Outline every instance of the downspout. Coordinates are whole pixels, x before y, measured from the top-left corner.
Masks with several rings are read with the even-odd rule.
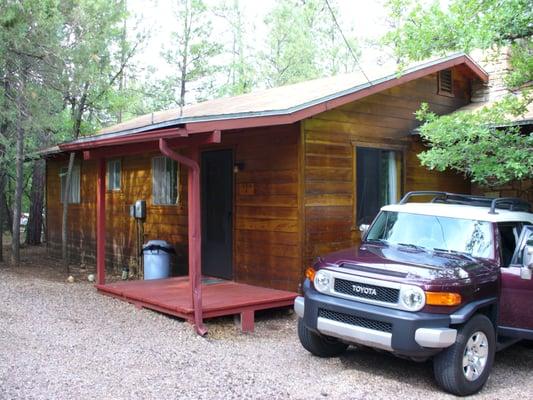
[[[171,150],[165,139],[159,139],[159,149],[162,154],[184,165],[188,168],[188,221],[189,277],[189,281],[191,292],[191,298],[193,306],[195,331],[203,337],[207,332],[207,328],[203,324],[202,308],[201,279],[201,225],[200,202],[200,168],[198,163],[195,159],[198,155],[198,147],[192,148],[193,158],[188,158]]]

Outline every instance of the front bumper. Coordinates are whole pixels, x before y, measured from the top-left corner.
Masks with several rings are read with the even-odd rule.
[[[319,293],[311,287],[306,287],[305,297],[298,297],[295,301],[295,311],[309,329],[322,334],[338,338],[346,342],[364,345],[389,351],[401,355],[412,357],[428,357],[455,343],[457,333],[456,329],[450,328],[450,317],[446,315],[432,314],[419,312],[415,313],[387,308],[339,298]]]

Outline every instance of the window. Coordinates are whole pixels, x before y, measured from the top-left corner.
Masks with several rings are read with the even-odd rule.
[[[451,69],[443,70],[438,72],[438,94],[443,95],[449,96],[453,96],[453,74]]]
[[[152,190],[153,204],[160,205],[176,205],[179,201],[178,193],[179,183],[179,172],[177,163],[173,160],[166,157],[154,157],[152,160]]]
[[[525,246],[531,246],[531,242],[533,241],[533,226],[531,226],[531,222],[523,222],[522,236],[519,237],[516,249],[511,262],[512,265],[522,265],[524,262],[524,255]]]
[[[375,148],[356,147],[356,200],[357,198],[356,217],[357,225],[370,223],[378,213],[380,209],[383,205],[394,203],[398,201],[401,194],[401,187],[402,175],[401,170],[402,156],[400,151],[379,149]]]
[[[107,163],[107,190],[113,191],[117,191],[121,189],[121,160],[109,160]]]
[[[502,266],[509,266],[511,262],[511,259],[515,251],[517,244],[522,228],[523,223],[517,222],[506,222],[504,223],[498,223],[498,227],[500,244],[500,254],[502,262]]]
[[[71,175],[70,190],[69,189],[68,204],[72,203],[76,204],[80,203],[80,168],[79,164],[74,164]],[[60,179],[61,191],[61,196],[60,201],[62,204],[65,197],[66,181],[67,177],[68,167],[65,166],[60,169],[60,173],[59,175]]]

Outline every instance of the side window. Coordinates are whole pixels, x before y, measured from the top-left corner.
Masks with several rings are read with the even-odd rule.
[[[524,249],[526,245],[533,241],[533,224],[530,222],[526,222],[523,227],[521,236],[520,236],[518,244],[511,262],[512,265],[520,265],[523,263]]]
[[[121,188],[121,161],[117,159],[107,161],[107,190],[114,191],[119,191]]]
[[[71,175],[71,179],[68,198],[68,204],[80,204],[80,164],[74,164]],[[64,166],[66,167],[61,167],[59,175],[60,179],[61,193],[60,201],[62,204],[65,198],[66,182],[68,167]]]
[[[498,223],[499,238],[500,244],[500,255],[502,263],[502,266],[509,266],[517,245],[518,240],[520,235],[523,224],[522,222],[504,222],[502,223]]]
[[[166,157],[154,157],[152,160],[152,194],[153,204],[158,205],[176,205],[179,201],[178,192],[179,194],[179,173],[178,164],[173,160]]]
[[[400,151],[380,149],[378,148],[356,147],[356,198],[357,202],[356,213],[356,221],[357,225],[370,223],[376,216],[382,206],[389,204],[396,203],[399,199],[401,194],[402,180],[402,154]]]

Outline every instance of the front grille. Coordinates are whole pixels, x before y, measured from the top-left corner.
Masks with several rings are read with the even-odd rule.
[[[318,316],[327,319],[352,325],[374,330],[390,333],[392,332],[392,324],[385,322],[368,319],[347,314],[324,309],[319,309],[319,313]]]
[[[397,303],[399,298],[399,289],[385,287],[356,282],[339,278],[335,278],[334,287],[335,292],[361,298],[374,300],[389,303]]]

